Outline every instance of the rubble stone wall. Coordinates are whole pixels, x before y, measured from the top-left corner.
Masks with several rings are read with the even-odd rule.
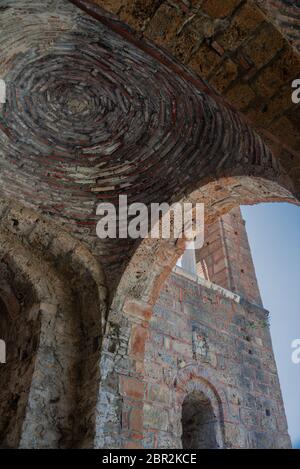
[[[215,431],[218,436],[218,446],[241,448],[264,448],[289,447],[290,443],[286,422],[267,320],[268,314],[263,308],[255,307],[246,302],[238,303],[195,282],[177,274],[173,274],[165,284],[154,310],[153,317],[149,325],[148,338],[145,345],[145,380],[143,414],[144,445],[148,447],[180,447],[182,430],[181,422],[182,414],[182,405],[184,398],[198,388],[203,390],[205,396],[212,402],[216,420]],[[138,431],[134,416],[137,408],[134,404],[128,413],[128,429]],[[136,398],[127,395],[126,399],[135,402]],[[138,349],[133,344],[133,353]]]
[[[100,376],[99,364],[107,307],[107,291],[104,275],[99,264],[85,247],[56,225],[33,212],[17,204],[2,202],[0,212],[0,266],[2,275],[0,288],[1,306],[1,334],[8,344],[7,364],[1,365],[0,407],[1,411],[0,446],[7,447],[41,448],[93,447],[95,432],[95,406],[99,390]]]

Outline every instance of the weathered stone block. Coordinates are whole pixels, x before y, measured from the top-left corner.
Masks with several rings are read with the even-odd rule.
[[[210,83],[215,89],[221,93],[225,91],[228,86],[237,78],[238,74],[238,66],[230,59],[226,59],[221,65],[210,79]]]
[[[131,398],[135,399],[140,400],[144,397],[144,393],[145,387],[144,383],[140,381],[130,377],[126,376],[121,376],[120,379],[120,391],[122,395]]]
[[[268,24],[264,28],[260,30],[254,38],[247,43],[243,50],[251,60],[257,68],[261,67],[271,60],[284,46],[286,42],[282,35],[281,35],[273,25]]]
[[[197,73],[203,78],[207,78],[210,73],[221,61],[221,58],[219,54],[207,45],[203,44],[196,53],[192,55],[191,59],[189,60],[188,65]]]
[[[150,404],[145,404],[144,407],[144,424],[146,428],[156,429],[164,431],[166,431],[168,427],[168,412],[162,408],[156,407],[154,405]]]
[[[143,429],[143,409],[139,408],[132,408],[130,412],[129,419],[129,428],[132,430],[142,433]]]
[[[300,59],[298,55],[293,51],[289,49],[285,49],[278,57],[275,61],[271,62],[267,67],[263,69],[257,77],[255,81],[255,85],[258,92],[261,96],[270,97],[274,95],[279,88],[290,80],[295,76],[300,73]]]
[[[230,88],[226,95],[230,103],[238,109],[242,109],[248,106],[250,103],[255,97],[255,93],[249,85],[245,83],[239,83],[234,86]]]
[[[125,302],[123,310],[125,314],[142,320],[148,320],[151,318],[152,312],[150,306],[146,304],[128,299]]]
[[[231,25],[227,28],[224,33],[217,37],[217,41],[226,49],[231,50],[237,49],[240,45],[247,37],[251,33],[265,20],[264,16],[262,12],[252,3],[246,2],[240,10],[236,14],[233,18]]]
[[[144,357],[145,347],[146,342],[149,333],[148,330],[143,327],[139,326],[134,326],[132,332],[132,334],[130,340],[130,348],[129,353],[130,357],[131,355],[139,359],[143,358]]]
[[[205,12],[207,14],[215,18],[223,18],[227,16],[232,13],[235,8],[241,3],[241,0],[230,0],[222,1],[210,0],[206,0],[204,2],[201,6],[201,10]]]
[[[148,400],[155,402],[160,402],[165,404],[166,405],[170,405],[171,397],[171,392],[169,388],[168,387],[155,384],[150,384],[148,385],[148,389],[147,396]]]
[[[145,32],[146,35],[157,43],[160,44],[166,44],[171,43],[177,32],[181,27],[184,20],[175,8],[169,6],[169,5],[164,4],[159,7],[148,26],[146,27]]]

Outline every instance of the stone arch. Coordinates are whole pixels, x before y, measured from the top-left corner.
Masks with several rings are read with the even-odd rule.
[[[204,192],[199,200],[205,199],[210,210],[207,217],[207,223],[236,204],[267,200],[294,200],[291,194],[296,191],[289,184],[271,150],[246,121],[237,113],[202,80],[152,43],[142,39],[108,15],[100,14],[93,6],[87,9],[84,1],[77,0],[76,4],[81,5],[105,26],[122,36],[115,50],[123,51],[124,39],[128,42],[128,57],[132,56],[131,67],[122,70],[121,79],[131,83],[137,75],[135,65],[140,64],[144,76],[146,61],[150,72],[141,96],[152,106],[154,84],[158,90],[157,96],[169,99],[156,101],[167,103],[167,113],[161,112],[163,118],[153,141],[153,132],[145,117],[138,139],[136,132],[127,131],[127,118],[120,120],[117,113],[109,113],[117,128],[124,128],[135,140],[123,145],[116,141],[120,166],[115,169],[115,158],[107,158],[107,177],[94,178],[95,172],[94,161],[87,156],[81,159],[81,146],[71,150],[68,144],[62,148],[72,158],[59,157],[61,146],[54,145],[51,138],[53,123],[45,118],[50,144],[41,154],[39,150],[45,139],[33,105],[32,114],[28,117],[28,105],[21,105],[17,125],[10,125],[14,121],[14,106],[8,108],[1,138],[3,145],[1,157],[5,169],[1,183],[3,194],[16,194],[43,212],[59,218],[62,198],[64,202],[64,222],[69,223],[78,237],[91,236],[95,225],[94,209],[98,192],[111,201],[119,194],[120,182],[133,199],[138,193],[144,201],[182,199],[201,187]],[[99,418],[110,419],[118,432],[120,424],[117,392],[119,382],[110,372],[125,365],[124,357],[135,332],[128,318],[134,316],[136,321],[146,323],[151,315],[151,309],[162,283],[184,248],[184,244],[158,240],[142,242],[139,247],[131,245],[129,249],[137,249],[122,278],[112,304],[106,338],[104,361],[101,366],[105,378],[99,399],[103,405],[99,412]],[[43,220],[28,210],[23,220],[19,209],[4,208],[3,220],[7,233],[15,235],[39,256],[55,268],[59,275],[70,280],[71,296],[78,297],[78,286],[83,293],[78,303],[80,312],[87,308],[91,322],[86,330],[92,331],[95,324],[97,344],[97,322],[94,318],[95,305],[86,306],[89,297],[95,297],[99,280],[99,297],[106,313],[102,276],[96,280],[88,273],[92,267],[85,259],[86,249],[74,240],[56,232],[56,225],[46,230]],[[31,41],[24,41],[24,35],[12,38],[15,44],[20,43],[25,51],[19,62],[12,53],[10,38],[6,49],[9,53],[5,64],[11,77],[19,73],[22,87],[25,74],[18,72],[26,69],[31,75],[42,63],[44,72],[50,64],[47,41],[54,39],[52,30],[49,35],[37,24],[33,14],[35,29],[34,40],[41,46],[38,52]],[[67,3],[58,1],[50,4],[55,14],[61,7],[61,15],[52,15],[58,19],[69,16],[73,19],[65,25],[61,22],[56,26],[64,26],[63,37],[58,42],[65,50],[64,38],[70,39],[66,31],[72,31],[83,48],[88,44],[87,27],[88,23],[98,38],[103,31]],[[110,246],[99,246],[98,253],[106,255],[109,264],[115,262],[113,273],[122,271],[118,264],[127,258],[121,243],[110,250]],[[294,156],[280,144],[277,155],[290,166],[289,173],[294,176]],[[107,403],[116,401],[117,416],[101,414]],[[28,129],[28,139],[33,145],[30,149],[20,136],[24,134],[24,128]],[[40,2],[31,1],[29,10],[40,12]],[[112,41],[105,28],[106,48],[110,54]],[[89,112],[84,127],[94,125],[93,113]],[[143,354],[143,341],[138,341],[140,362]],[[109,134],[109,145],[103,149],[109,152],[114,150]],[[78,221],[91,226],[87,234]],[[57,136],[65,136],[63,126],[57,129]],[[36,52],[38,61],[25,60]],[[28,25],[32,23],[24,11],[23,17]],[[134,159],[124,165],[129,154]],[[75,161],[80,175],[73,171]],[[91,337],[96,339],[92,332],[88,348],[92,348]],[[224,188],[232,187],[224,197]],[[182,127],[183,115],[186,121],[186,128]],[[28,195],[28,180],[32,191]],[[289,195],[282,187],[290,188]],[[17,132],[10,134],[10,126]],[[21,155],[24,164],[18,164]],[[40,16],[46,24],[48,18]],[[168,85],[163,93],[163,83]],[[81,83],[85,75],[79,75]],[[147,155],[141,159],[141,151]],[[264,183],[268,191],[264,195]],[[83,200],[87,205],[83,212]],[[124,87],[115,86],[118,91]],[[159,81],[156,71],[161,74]],[[48,82],[43,84],[47,90]],[[91,278],[93,287],[88,283]],[[120,170],[121,177],[116,176]]]
[[[201,392],[194,392],[187,394],[182,405],[181,418],[182,434],[181,438],[183,449],[216,449],[220,447],[217,441],[216,431],[215,429],[217,422],[210,400]]]
[[[207,376],[207,371],[201,367],[193,364],[190,364],[180,370],[175,379],[173,385],[176,390],[175,399],[174,414],[178,420],[182,415],[180,429],[181,433],[180,438],[184,448],[196,449],[205,448],[205,443],[209,445],[205,449],[219,448],[223,448],[225,439],[224,426],[224,415],[222,399],[216,389],[213,376]],[[198,411],[200,419],[196,419],[196,423],[199,427],[204,424],[209,423],[210,434],[208,439],[204,439],[202,443],[198,441],[198,446],[185,446],[183,441],[184,435],[183,421],[184,415],[184,407],[186,404],[188,407],[196,405],[196,411]],[[201,412],[205,412],[204,418],[209,420],[201,420]],[[201,428],[193,428],[193,432],[197,433],[198,429],[201,433]],[[189,418],[189,408],[186,417]]]
[[[115,202],[120,193],[127,193],[131,202],[179,199],[202,185],[221,177],[246,174],[275,180],[280,173],[277,160],[286,161],[291,178],[297,174],[293,169],[297,159],[276,142],[271,145],[269,135],[260,137],[245,118],[237,112],[202,79],[150,40],[142,37],[108,13],[87,0],[73,0],[80,9],[68,2],[47,2],[47,8],[41,9],[39,1],[33,0],[25,4],[21,1],[8,2],[10,7],[4,13],[6,27],[16,35],[5,34],[4,49],[8,52],[3,63],[3,73],[16,88],[10,87],[1,137],[1,160],[5,169],[1,182],[1,193],[24,199],[26,193],[26,203],[70,226],[76,237],[86,238],[107,266],[106,273],[111,272],[110,283],[117,283],[118,277],[136,246],[127,240],[103,243],[97,240],[95,232],[95,207],[99,199]],[[91,106],[78,122],[77,113],[71,112],[69,123],[59,118],[55,130],[58,141],[53,137],[53,128],[47,103],[42,100],[31,100],[33,88],[50,92],[56,113],[62,117],[64,108],[60,104],[60,87],[52,87],[53,83],[61,80],[61,70],[70,65],[77,71],[75,83],[86,86],[97,99],[100,88],[100,106]],[[21,7],[20,20],[25,28],[35,32],[25,37],[14,30],[14,9],[19,12]],[[67,79],[63,82],[71,109],[75,99],[81,100],[82,93],[73,95],[74,85]],[[95,138],[98,151],[107,156],[101,169],[96,165],[93,144]],[[77,125],[84,127],[86,134],[83,144],[74,145],[78,137]],[[98,138],[111,122],[113,132],[108,134],[104,142]],[[120,72],[119,64],[125,49],[128,65]],[[16,47],[24,48],[24,54],[18,58],[10,52]],[[109,71],[103,74],[101,64],[108,59],[110,63]],[[111,101],[110,76],[117,81]],[[54,59],[60,62],[53,76],[47,72],[52,69]],[[41,110],[46,129],[42,130],[37,116]],[[20,107],[15,108],[15,94],[20,89]],[[121,110],[128,105],[134,112],[135,118]],[[79,55],[68,53],[70,40]],[[127,93],[124,83],[131,84],[133,95]],[[95,129],[95,116],[101,120],[101,128]],[[21,159],[28,164],[16,166],[13,161]],[[41,22],[37,25],[34,12],[40,14]],[[66,131],[71,133],[71,143],[65,140]],[[27,76],[36,77],[37,82],[23,79]],[[97,60],[91,61],[90,46]],[[120,92],[124,105],[120,109],[119,102]],[[141,2],[129,2],[136,5],[139,12]],[[48,13],[56,20],[48,23]],[[16,112],[20,116],[16,123],[14,118]],[[24,129],[29,131],[24,142]],[[110,54],[112,42],[115,54]],[[34,53],[35,60],[27,60]],[[28,180],[32,189],[28,194]],[[97,43],[101,36],[101,48]],[[93,76],[88,72],[93,67]],[[106,117],[101,118],[102,111]]]
[[[75,240],[68,234],[30,210],[7,201],[2,201],[0,226],[1,232],[1,259],[15,273],[10,280],[10,289],[18,289],[15,283],[16,275],[22,275],[33,292],[34,300],[26,315],[29,321],[36,320],[37,327],[38,345],[33,358],[34,368],[27,393],[28,397],[21,429],[12,446],[31,447],[93,447],[95,428],[95,404],[100,378],[98,366],[107,306],[106,302],[107,294],[104,274],[99,264],[82,244]]]
[[[250,205],[262,202],[287,202],[300,205],[299,199],[294,195],[288,178],[283,185],[282,177],[277,181],[272,181],[264,177],[257,177],[249,175],[237,176],[226,176],[207,183],[200,184],[198,189],[181,199],[180,203],[188,202],[205,204],[205,223],[210,224],[233,208],[242,205]],[[114,304],[118,307],[120,303],[120,296],[129,296],[151,305],[155,302],[164,279],[169,275],[177,260],[183,252],[185,243],[183,239],[174,240],[156,239],[144,239],[137,248],[122,277],[111,308],[114,309]]]
[[[267,0],[245,1],[242,5],[237,3],[223,4],[217,0],[202,3],[189,1],[183,4],[166,5],[162,2],[158,1],[143,5],[137,0],[123,1],[122,4],[108,0],[70,0],[75,4],[99,20],[107,24],[128,39],[137,42],[137,36],[142,47],[146,48],[150,41],[165,49],[180,62],[185,64],[185,71],[179,70],[182,76],[188,68],[193,72],[193,80],[197,76],[201,88],[220,102],[224,101],[220,95],[248,119],[267,143],[295,183],[299,195],[299,146],[296,141],[297,129],[292,124],[293,119],[297,121],[297,108],[293,109],[296,116],[289,120],[288,111],[284,112],[286,118],[282,120],[282,113],[273,107],[271,101],[279,98],[282,92],[282,81],[278,79],[278,86],[274,86],[271,98],[265,97],[265,92],[259,91],[252,86],[257,79],[268,89],[266,69],[272,64],[277,63],[276,75],[281,76],[284,68],[288,63],[289,73],[285,74],[284,87],[289,87],[292,79],[297,78],[299,66],[299,57],[297,53],[299,49],[299,35],[294,27],[299,21],[298,8],[286,0]],[[261,24],[265,34],[280,39],[283,51],[275,50],[265,61],[263,67],[258,67],[253,81],[242,73],[233,74],[226,83],[215,75],[222,71],[226,72],[230,62],[235,69],[234,55],[254,40],[258,49],[260,45]],[[223,42],[221,50],[217,45],[222,35],[234,30],[242,17],[251,17],[252,27],[237,40],[238,35],[233,39]],[[147,52],[161,59],[161,54],[149,46]],[[179,73],[174,60],[171,66],[172,72]],[[245,82],[249,91],[254,92],[252,96],[246,96]],[[282,13],[287,20],[282,22]],[[125,28],[122,22],[128,23]],[[163,57],[165,64],[168,58]],[[203,38],[207,39],[202,43]]]
[[[132,343],[138,343],[138,353],[132,363],[133,367],[139,367],[144,358],[146,341],[148,336],[148,325],[152,315],[152,310],[164,282],[170,274],[172,269],[183,252],[185,247],[185,240],[144,239],[137,248],[121,279],[109,310],[107,332],[104,340],[101,367],[105,372],[101,385],[101,391],[98,402],[99,424],[98,442],[102,446],[114,444],[118,446],[124,444],[122,440],[122,429],[118,428],[115,435],[108,435],[107,424],[112,421],[117,422],[121,420],[122,405],[127,392],[117,374],[128,374],[128,369],[119,365],[123,363],[123,357],[132,347]],[[219,217],[239,205],[265,202],[282,201],[299,204],[299,200],[294,195],[288,180],[279,182],[270,180],[266,177],[259,177],[247,174],[242,176],[227,176],[202,185],[195,191],[183,198],[181,202],[205,202],[206,209],[205,220],[208,224],[212,223]],[[138,370],[135,374],[137,383],[141,383],[143,379],[143,372]],[[112,403],[109,414],[104,411],[108,401]]]

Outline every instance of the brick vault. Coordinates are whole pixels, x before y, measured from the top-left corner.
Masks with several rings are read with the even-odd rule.
[[[162,1],[4,0],[0,2],[0,75],[7,85],[7,100],[0,107],[0,171],[1,185],[0,226],[0,334],[7,342],[8,362],[0,368],[0,446],[5,447],[46,448],[127,447],[289,447],[290,443],[265,311],[262,304],[239,205],[276,201],[300,202],[299,106],[290,101],[291,80],[300,75],[297,29],[297,12],[287,2],[217,1]],[[96,235],[96,205],[101,201],[116,203],[119,195],[128,195],[128,202],[205,202],[206,242],[196,259],[204,267],[205,278],[189,275],[174,265],[184,250],[184,242],[163,239],[138,241],[126,239],[100,240]],[[288,28],[282,17],[292,18]]]

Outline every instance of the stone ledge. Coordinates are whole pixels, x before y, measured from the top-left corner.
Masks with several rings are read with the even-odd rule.
[[[217,292],[227,299],[232,300],[244,307],[251,313],[259,312],[264,313],[267,318],[269,315],[269,311],[262,306],[250,301],[235,293],[210,281],[198,276],[199,275],[192,274],[186,271],[178,266],[174,266],[173,273],[185,278],[206,288]]]

